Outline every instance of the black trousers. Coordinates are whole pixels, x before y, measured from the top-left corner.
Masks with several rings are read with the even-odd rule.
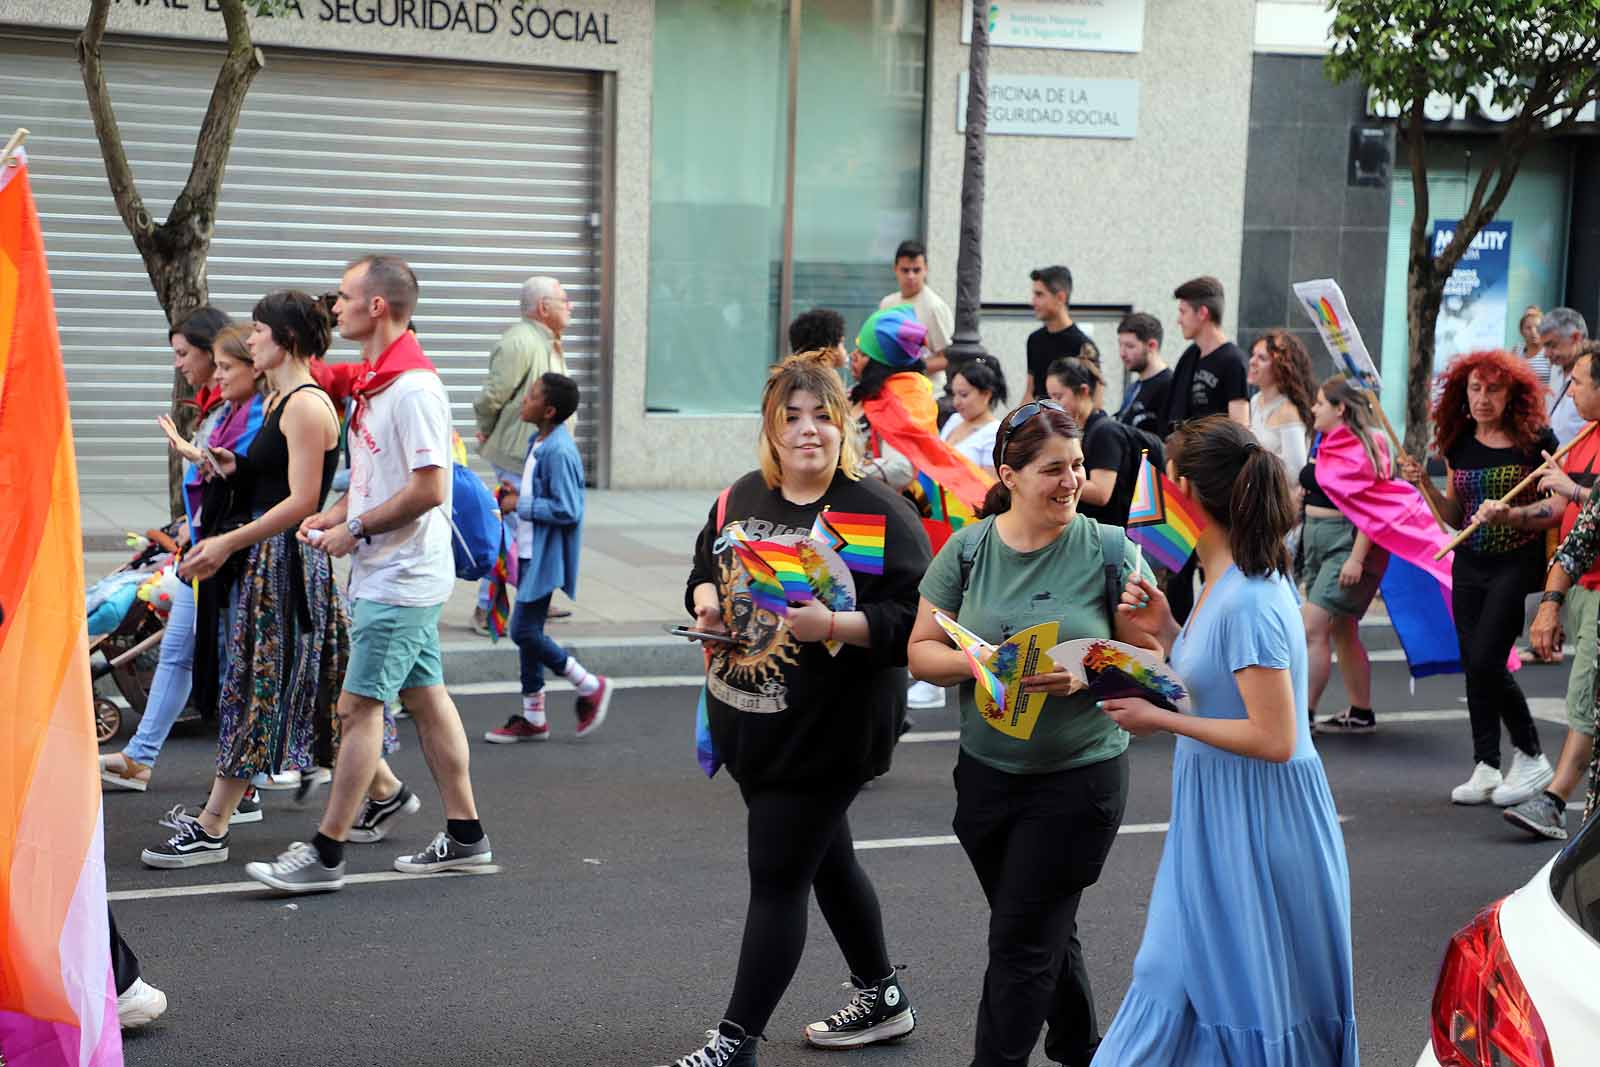
[[[111,958],[113,969],[115,987],[119,996],[124,993],[139,979],[141,972],[139,962],[136,956],[119,934],[113,915],[108,907],[108,918]]]
[[[1072,770],[1036,775],[1007,774],[961,753],[954,774],[958,797],[954,829],[970,860],[990,905],[989,956],[977,1018],[973,1067],[1026,1067],[1043,1024],[1049,1023],[1044,1050],[1052,1061],[1072,1067],[1088,1067],[1100,1040],[1090,984],[1075,924],[1081,891],[1096,882],[1123,817],[1128,785],[1127,755]]]
[[[890,975],[878,897],[856,858],[846,811],[861,787],[857,781],[741,789],[748,808],[748,852],[750,899],[734,988],[725,1017],[751,1034],[761,1034],[792,979],[802,955],[807,931],[809,894],[815,890],[818,905],[854,976],[871,984]]]
[[[1500,726],[1503,722],[1514,747],[1531,757],[1541,754],[1540,740],[1524,695],[1507,666],[1508,656],[1523,627],[1525,597],[1543,586],[1545,563],[1542,541],[1505,555],[1481,555],[1457,549],[1453,565],[1453,611],[1463,666],[1475,761],[1495,767],[1501,766]]]

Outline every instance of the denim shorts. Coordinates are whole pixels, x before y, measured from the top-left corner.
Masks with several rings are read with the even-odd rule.
[[[391,704],[401,691],[444,684],[438,627],[443,604],[421,607],[398,606],[357,598],[352,606],[351,653],[342,689],[347,692]]]

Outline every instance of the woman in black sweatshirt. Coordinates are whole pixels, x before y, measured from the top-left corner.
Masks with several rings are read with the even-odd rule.
[[[723,492],[698,540],[686,601],[699,629],[731,632],[737,645],[712,644],[707,681],[708,717],[716,754],[736,780],[747,805],[750,901],[734,989],[725,1016],[704,1047],[674,1062],[679,1067],[747,1067],[756,1063],[756,1045],[798,965],[806,937],[808,894],[812,890],[852,972],[856,995],[844,1008],[804,1030],[809,1044],[845,1049],[903,1037],[916,1025],[910,1002],[888,959],[877,896],[855,855],[846,811],[863,783],[887,770],[906,694],[906,647],[918,604],[918,585],[930,558],[929,542],[911,505],[875,479],[861,479],[858,455],[848,432],[848,401],[836,372],[819,358],[790,357],[775,369],[764,390],[760,467]],[[855,582],[857,610],[833,612],[817,600],[789,606],[783,615],[756,606],[724,530],[736,521],[752,540],[809,534],[820,512],[836,514],[855,542],[840,550]],[[824,647],[829,640],[844,644],[834,656]],[[877,530],[882,534],[882,554],[874,552]]]

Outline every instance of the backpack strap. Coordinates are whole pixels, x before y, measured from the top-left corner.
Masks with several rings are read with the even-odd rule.
[[[964,596],[969,584],[977,555],[993,527],[994,519],[992,516],[984,519],[979,523],[980,531],[975,535],[961,542],[959,558],[961,590]]]
[[[1107,617],[1114,627],[1117,606],[1120,602],[1123,585],[1120,576],[1120,569],[1126,557],[1126,534],[1123,528],[1107,524],[1099,524],[1105,582]]]
[[[719,537],[725,524],[727,508],[732,486],[730,485],[722,490],[717,499],[716,512],[716,532]]]

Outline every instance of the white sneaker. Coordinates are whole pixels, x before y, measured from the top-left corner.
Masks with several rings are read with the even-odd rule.
[[[296,789],[301,781],[301,772],[297,770],[291,770],[270,775],[263,773],[258,773],[252,779],[252,784],[262,790],[275,791]]]
[[[945,707],[946,698],[945,689],[927,682],[915,681],[907,689],[907,704],[909,708],[923,710]]]
[[[152,1022],[164,1013],[168,1005],[167,998],[163,992],[139,978],[124,992],[117,996],[117,1011],[121,1029],[136,1029]]]
[[[1451,799],[1454,804],[1473,805],[1487,803],[1504,780],[1499,769],[1480,762],[1476,764],[1473,774],[1468,780],[1452,790]]]
[[[1501,783],[1492,792],[1491,799],[1494,804],[1501,807],[1512,807],[1540,794],[1553,779],[1553,769],[1544,755],[1528,756],[1513,746],[1511,767]]]

